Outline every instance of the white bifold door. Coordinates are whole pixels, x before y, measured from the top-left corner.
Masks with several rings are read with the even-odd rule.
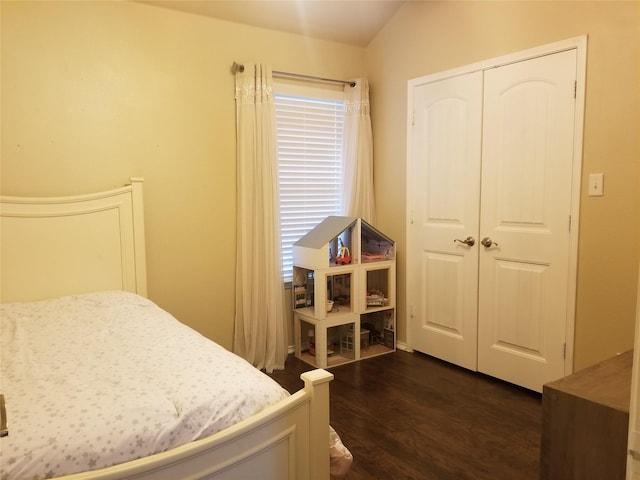
[[[541,392],[543,384],[563,376],[569,297],[570,243],[576,77],[576,49],[572,49],[487,69],[459,75],[416,86],[413,91],[413,126],[411,134],[411,215],[408,289],[410,342],[412,348],[462,366]]]

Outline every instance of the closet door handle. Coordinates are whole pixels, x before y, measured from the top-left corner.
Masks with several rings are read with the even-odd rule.
[[[475,244],[475,240],[473,237],[469,236],[464,240],[456,239],[455,238],[454,243],[459,242],[471,247]]]
[[[494,245],[497,246],[499,245],[495,242],[493,242],[491,238],[487,237],[486,237],[481,240],[481,243],[485,248],[489,248]]]

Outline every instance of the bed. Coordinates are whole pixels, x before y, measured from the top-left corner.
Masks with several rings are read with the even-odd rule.
[[[130,185],[95,194],[52,198],[1,197],[0,212],[1,257],[0,263],[2,338],[2,381],[0,391],[4,398],[8,435],[0,438],[0,478],[11,480],[18,478],[111,479],[328,479],[330,466],[329,383],[333,375],[321,369],[303,373],[304,388],[290,395],[266,375],[184,325],[147,299],[142,179],[131,179]],[[220,405],[211,401],[224,393],[228,396]],[[182,389],[187,397],[177,396]]]

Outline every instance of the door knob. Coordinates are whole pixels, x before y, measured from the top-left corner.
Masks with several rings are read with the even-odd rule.
[[[453,243],[458,242],[465,244],[470,247],[474,245],[475,244],[475,240],[473,237],[469,236],[464,240],[456,239],[453,241],[455,242]]]
[[[492,246],[493,245],[497,246],[499,245],[495,242],[493,242],[491,238],[487,237],[486,237],[481,240],[481,244],[486,248],[488,248]]]

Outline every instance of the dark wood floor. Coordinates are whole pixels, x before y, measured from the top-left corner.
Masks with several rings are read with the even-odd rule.
[[[331,423],[354,456],[353,463],[346,480],[395,479],[438,480],[538,480],[540,467],[541,410],[541,395],[454,366],[422,354],[398,351],[393,353],[329,369],[336,376],[331,385]],[[290,355],[284,371],[275,371],[272,376],[291,392],[303,387],[299,374],[312,368]]]

